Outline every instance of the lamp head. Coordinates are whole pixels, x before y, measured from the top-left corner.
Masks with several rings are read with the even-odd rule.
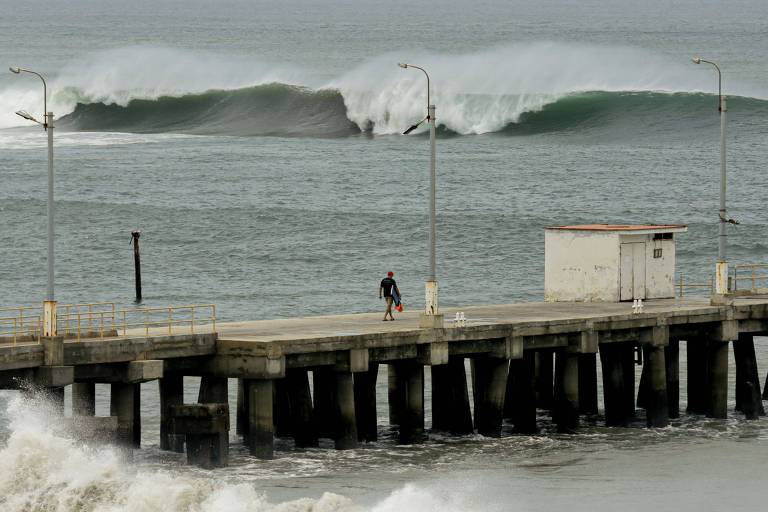
[[[21,70],[21,68],[17,67],[10,67],[9,69],[12,73],[16,74],[20,74]]]
[[[40,124],[32,115],[27,112],[22,110],[23,111],[19,111],[15,112],[17,115],[27,120]]]
[[[408,65],[404,63],[398,63],[398,66],[404,69],[407,69]]]
[[[701,58],[697,57],[696,57],[692,59],[692,62],[695,64],[700,64],[701,62]]]

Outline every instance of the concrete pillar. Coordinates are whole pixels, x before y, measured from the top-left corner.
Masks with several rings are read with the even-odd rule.
[[[245,391],[244,380],[240,377],[237,381],[237,397],[236,420],[236,434],[244,438],[244,440],[247,444],[247,436],[249,428],[248,425],[248,408],[249,400],[247,400],[247,395]]]
[[[334,440],[336,449],[340,450],[353,449],[358,447],[357,425],[355,412],[354,393],[353,374],[348,371],[335,371],[333,375],[335,386],[334,400],[335,424]]]
[[[687,362],[687,397],[688,399],[686,411],[690,414],[707,414],[709,398],[709,375],[708,340],[705,338],[690,338],[686,340]]]
[[[65,387],[50,387],[44,389],[48,400],[52,406],[56,414],[64,416],[64,405]]]
[[[707,412],[708,417],[723,419],[727,417],[728,370],[728,342],[723,342],[710,340],[708,353],[709,367],[709,404]]]
[[[320,367],[313,369],[313,400],[314,416],[318,437],[323,438],[334,439],[334,424],[335,414],[334,410],[335,396],[335,381],[334,372],[332,367]]]
[[[141,429],[140,416],[139,412],[140,408],[140,385],[131,383],[111,383],[110,414],[118,418],[118,437],[121,443],[127,446],[136,448],[140,447]]]
[[[275,430],[275,437],[282,438],[293,437],[293,429],[291,423],[291,406],[288,393],[288,389],[285,378],[281,379],[275,379],[273,382],[273,402],[274,410],[273,414]]]
[[[578,400],[579,392],[578,388],[579,378],[578,354],[570,352],[565,349],[559,349],[555,355],[555,401],[553,413],[553,419],[557,425],[558,433],[574,433],[578,425],[579,404]]]
[[[668,412],[669,418],[678,418],[680,409],[679,402],[680,389],[679,376],[679,340],[675,339],[670,339],[668,346],[664,347],[665,353]]]
[[[228,379],[225,377],[210,376],[206,375],[201,378],[198,399],[198,403],[202,404],[209,403],[228,403]]]
[[[288,402],[288,409],[290,430],[295,442],[296,447],[302,448],[318,446],[318,439],[314,416],[312,401],[307,370],[302,368],[286,369],[285,376],[282,380],[286,389],[286,395]]]
[[[377,410],[376,405],[376,386],[378,374],[378,363],[373,362],[369,362],[367,371],[354,373],[354,384],[355,410],[357,425],[358,440],[362,442],[376,442],[378,438]]]
[[[159,379],[160,405],[160,412],[161,416],[160,427],[160,449],[183,453],[184,449],[184,436],[173,434],[172,429],[172,425],[173,419],[171,413],[171,407],[184,404],[183,386],[183,376],[179,374],[166,374],[163,378]]]
[[[249,419],[248,417],[249,431],[248,438],[250,454],[262,459],[274,459],[274,432],[273,409],[273,381],[266,379],[244,379],[244,389],[249,402],[248,407]]]
[[[412,444],[422,442],[424,433],[424,372],[422,363],[415,360],[403,360],[389,364],[389,398],[390,418],[396,420],[399,428],[398,443],[403,444]]]
[[[756,410],[759,415],[765,415],[762,402],[759,397],[759,392],[756,402],[753,391],[760,389],[759,378],[754,345],[753,335],[746,333],[739,333],[738,340],[733,342],[733,349],[736,371],[736,406],[734,410],[744,412],[747,410]]]
[[[229,457],[229,405],[225,403],[204,403],[206,404],[182,405],[171,406],[170,410],[173,418],[173,434],[185,437],[188,463],[208,469],[227,466]]]
[[[606,426],[626,426],[628,422],[626,402],[626,393],[624,389],[625,383],[624,374],[624,365],[622,361],[622,351],[620,346],[616,343],[604,343],[599,346],[599,351],[602,369],[604,404]]]
[[[630,420],[636,418],[636,409],[635,404],[636,400],[635,391],[636,384],[635,371],[635,344],[628,342],[619,344],[620,355],[623,366],[623,376],[625,380],[624,389],[624,399],[625,415]]]
[[[536,351],[535,383],[535,387],[537,398],[537,408],[548,410],[552,409],[554,398],[554,367],[553,363],[554,349],[543,349]]]
[[[579,398],[578,396],[579,410],[580,414],[584,415],[593,416],[598,414],[597,364],[597,353],[583,353],[578,355],[578,373],[579,379],[578,384]]]
[[[432,430],[447,432],[455,435],[468,435],[474,432],[468,393],[467,381],[464,357],[452,356],[449,360],[448,364],[431,366],[432,402]]]
[[[509,359],[481,355],[472,359],[471,364],[475,405],[475,427],[480,435],[491,437],[500,437],[502,426],[509,367]]]
[[[649,346],[647,352],[647,360],[649,380],[648,381],[648,397],[646,409],[647,427],[666,427],[669,423],[667,384],[665,349],[661,346]]]
[[[642,346],[642,358],[643,362],[640,380],[638,388],[637,399],[637,407],[644,409],[647,409],[649,404],[651,393],[651,382],[650,366],[648,362],[649,354],[647,346]]]
[[[510,359],[508,385],[505,400],[505,416],[514,424],[514,432],[522,434],[533,434],[537,432],[536,397],[534,382],[534,376],[536,360],[536,355],[534,351],[525,351],[522,359]]]
[[[77,382],[72,384],[72,406],[73,416],[95,416],[95,383],[91,382]]]

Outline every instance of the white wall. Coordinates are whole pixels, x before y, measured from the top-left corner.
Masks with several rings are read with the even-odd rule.
[[[661,298],[675,298],[675,293],[674,283],[675,277],[675,245],[674,240],[670,239],[658,240],[652,240],[652,235],[646,245],[646,294],[648,299]],[[662,258],[653,258],[653,253],[655,248],[662,248]]]
[[[561,301],[590,301],[619,302],[619,234],[583,231],[545,230],[545,300],[550,302]]]

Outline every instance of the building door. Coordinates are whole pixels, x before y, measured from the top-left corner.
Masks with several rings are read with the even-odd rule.
[[[620,243],[620,300],[646,299],[645,267],[646,258],[645,243],[640,242],[636,243]]]

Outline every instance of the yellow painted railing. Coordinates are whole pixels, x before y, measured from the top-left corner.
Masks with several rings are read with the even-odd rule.
[[[176,306],[152,308],[119,309],[115,303],[107,302],[97,303],[67,304],[57,305],[57,334],[69,339],[100,339],[130,334],[141,335],[167,335],[206,332],[216,332],[216,306],[212,304]],[[0,342],[9,342],[16,343],[21,340],[39,342],[42,329],[42,316],[41,307],[0,308]]]
[[[682,299],[686,294],[686,290],[688,290],[687,295],[696,294],[700,291],[704,291],[709,295],[711,295],[714,289],[714,277],[712,277],[708,283],[697,283],[685,280],[684,274],[680,272],[676,286],[678,292],[677,296]]]
[[[763,293],[768,293],[768,264],[740,264],[733,267],[732,283],[734,292]],[[748,286],[745,286],[740,283],[748,283]]]

